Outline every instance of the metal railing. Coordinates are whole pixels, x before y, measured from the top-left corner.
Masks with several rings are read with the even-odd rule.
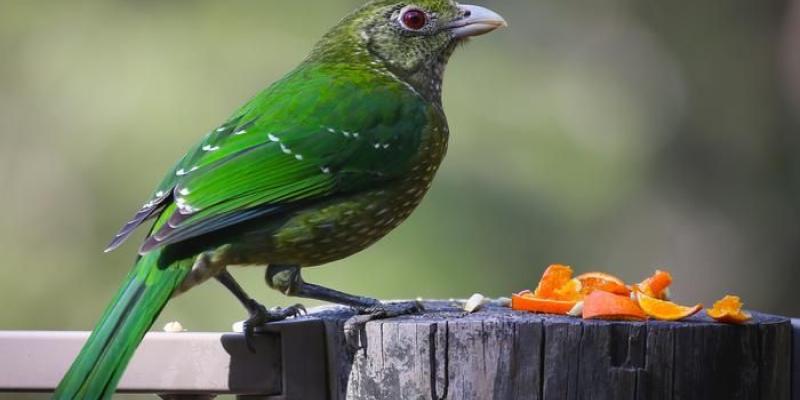
[[[241,333],[162,333],[158,332],[148,333],[140,346],[119,385],[118,393],[148,393],[157,394],[166,399],[209,399],[221,394],[232,394],[248,399],[288,400],[295,399],[328,399],[324,327],[323,322],[310,317],[271,325],[252,340],[256,352],[249,350]],[[52,392],[88,337],[89,332],[59,332],[1,331],[0,339],[0,392]]]

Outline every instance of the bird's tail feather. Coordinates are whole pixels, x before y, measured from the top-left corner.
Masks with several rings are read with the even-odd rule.
[[[181,283],[191,269],[192,260],[181,260],[165,268],[160,268],[158,262],[161,250],[155,250],[139,258],[135,266],[97,324],[88,340],[55,391],[53,398],[59,400],[85,399],[89,400],[110,398],[135,350],[164,307],[174,291]]]

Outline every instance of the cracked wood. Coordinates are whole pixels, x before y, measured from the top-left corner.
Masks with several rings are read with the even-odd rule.
[[[332,399],[520,399],[542,400],[613,399],[650,400],[713,399],[781,400],[790,398],[791,325],[789,319],[754,313],[754,323],[742,326],[716,324],[702,314],[682,322],[632,322],[586,321],[575,318],[547,316],[512,311],[506,308],[491,307],[467,316],[457,308],[444,302],[428,302],[426,314],[369,322],[360,333],[360,349],[349,348],[342,333],[343,321],[351,315],[346,309],[331,309],[314,315],[323,319],[326,325],[330,392]]]

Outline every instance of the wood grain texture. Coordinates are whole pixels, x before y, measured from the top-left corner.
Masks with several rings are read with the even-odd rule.
[[[348,346],[342,330],[345,319],[352,315],[346,309],[334,308],[313,315],[325,321],[328,347],[329,387],[332,399],[487,399],[586,400],[593,399],[669,400],[698,399],[789,400],[791,395],[792,328],[789,319],[755,313],[753,323],[741,326],[717,324],[702,314],[681,322],[632,322],[586,321],[576,318],[547,316],[512,311],[508,308],[490,307],[467,316],[456,307],[445,302],[429,302],[425,314],[370,322],[361,331],[358,346]]]

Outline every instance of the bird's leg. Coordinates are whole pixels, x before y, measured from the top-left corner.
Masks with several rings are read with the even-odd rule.
[[[266,280],[269,286],[289,296],[301,297],[325,301],[349,306],[355,308],[360,314],[348,320],[345,325],[345,329],[353,332],[358,327],[371,320],[393,317],[421,312],[424,308],[420,302],[404,302],[384,303],[376,299],[353,295],[317,285],[304,282],[301,275],[299,266],[269,265],[266,272]]]
[[[304,282],[300,273],[300,267],[296,266],[270,265],[267,269],[265,278],[269,286],[289,296],[306,298],[320,300],[349,306],[361,310],[365,310],[380,305],[380,301],[371,298],[347,294],[342,292],[313,284]]]
[[[233,294],[242,304],[247,310],[249,314],[249,318],[243,324],[246,343],[248,348],[253,352],[256,350],[252,344],[252,337],[256,328],[270,322],[279,321],[291,317],[301,315],[306,312],[305,308],[300,304],[284,308],[276,307],[269,310],[264,306],[249,296],[228,271],[225,269],[214,277]]]

